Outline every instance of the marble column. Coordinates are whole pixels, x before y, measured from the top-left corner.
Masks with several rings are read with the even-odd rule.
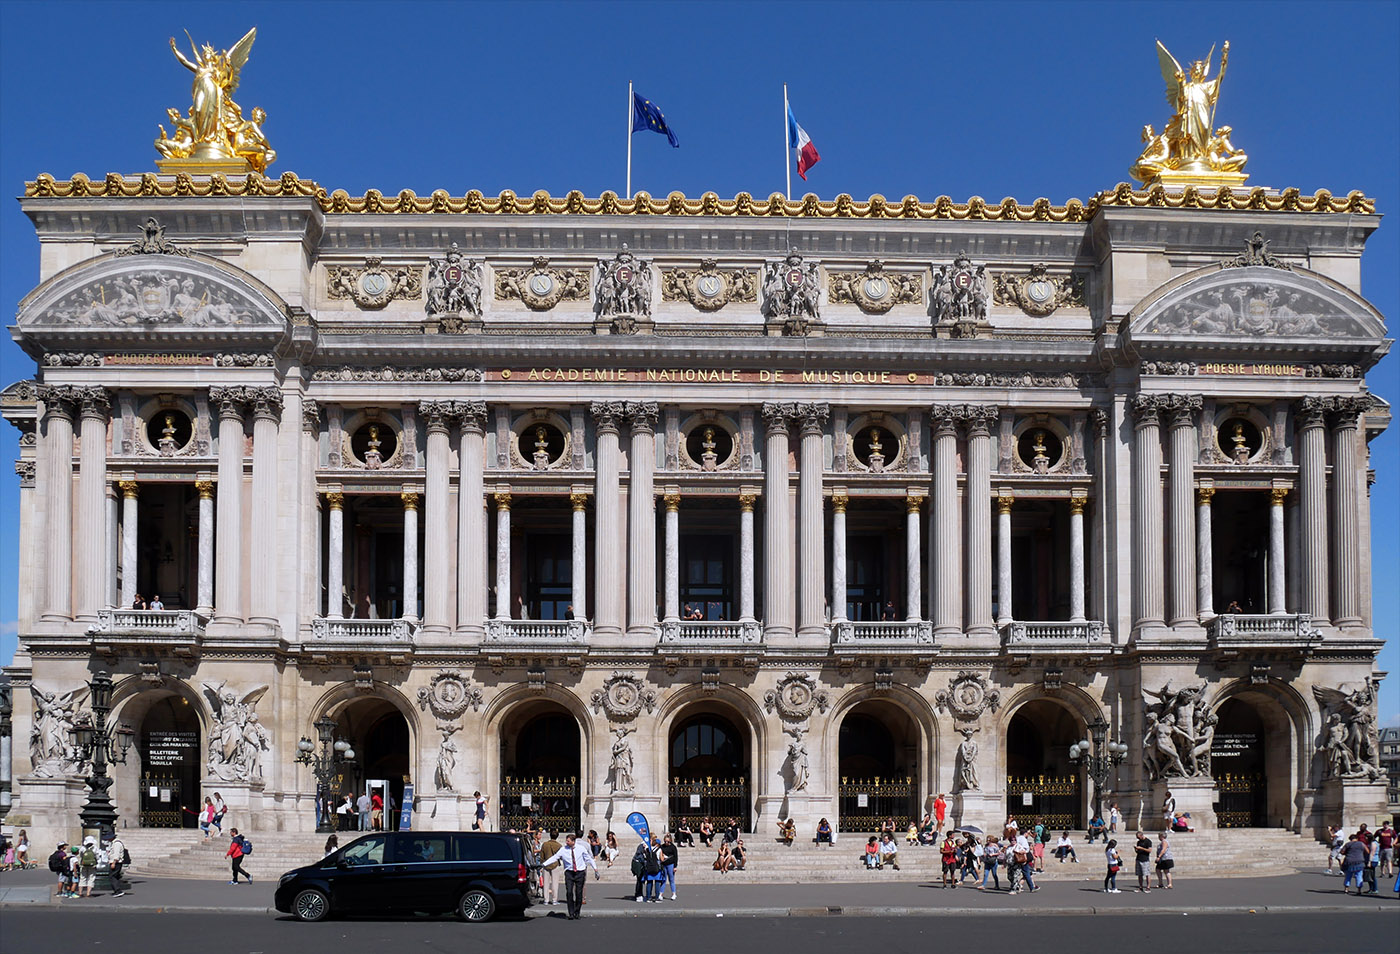
[[[930,554],[933,589],[929,595],[935,635],[960,635],[962,631],[961,598],[961,550],[959,542],[957,467],[957,407],[935,404],[931,409],[933,432],[933,472],[931,510],[930,515],[933,543]]]
[[[418,616],[418,519],[419,493],[411,491],[404,491],[400,494],[403,506],[403,602],[401,616],[408,620],[416,620]]]
[[[1085,610],[1085,550],[1084,513],[1086,498],[1079,496],[1072,496],[1070,502],[1070,561],[1070,617],[1072,622],[1084,622],[1086,617]]]
[[[277,529],[278,459],[277,437],[282,408],[282,394],[280,388],[269,386],[247,389],[253,416],[253,464],[251,505],[254,518],[251,522],[251,594],[250,619],[267,626],[277,626],[276,598],[278,585],[279,550]]]
[[[1202,406],[1200,395],[1170,395],[1169,400],[1169,475],[1168,480],[1170,503],[1169,524],[1171,562],[1168,613],[1168,624],[1174,626],[1198,623],[1196,562],[1197,538],[1195,522],[1194,465],[1197,455],[1196,417]]]
[[[1133,614],[1135,628],[1161,625],[1165,618],[1165,603],[1163,589],[1163,505],[1161,486],[1161,449],[1159,415],[1163,400],[1159,395],[1140,394],[1132,397],[1129,402],[1135,425],[1132,459],[1133,585]]]
[[[798,513],[799,528],[798,539],[799,586],[798,591],[798,635],[805,638],[825,640],[827,635],[825,606],[826,596],[825,578],[826,574],[823,483],[823,431],[830,412],[828,404],[815,403],[799,403],[796,408],[800,437],[800,459]]]
[[[1289,488],[1275,487],[1270,490],[1270,524],[1267,572],[1268,576],[1268,610],[1269,614],[1282,615],[1286,613],[1286,580],[1284,504],[1289,492]]]
[[[1326,485],[1325,415],[1330,403],[1326,398],[1308,397],[1296,402],[1294,411],[1299,443],[1300,550],[1300,611],[1307,614],[1314,622],[1323,623],[1329,621],[1328,567],[1328,523]]]
[[[1333,400],[1330,418],[1332,442],[1333,540],[1333,591],[1335,595],[1333,621],[1336,626],[1359,626],[1362,621],[1361,609],[1363,581],[1360,566],[1360,499],[1357,438],[1359,416],[1370,408],[1372,398],[1364,396],[1339,396]]]
[[[656,511],[654,495],[655,443],[655,429],[658,413],[657,402],[629,400],[626,404],[626,413],[629,419],[631,438],[629,457],[628,516],[628,635],[640,639],[654,639],[656,631]]]
[[[214,611],[214,552],[215,530],[214,520],[215,510],[215,483],[207,479],[199,479],[194,482],[198,497],[197,580],[196,612],[208,619]]]
[[[586,510],[588,493],[575,491],[569,495],[572,507],[571,600],[575,618],[582,620],[588,618],[586,598],[587,594],[586,578],[587,574],[587,563]]]
[[[741,621],[749,622],[755,620],[755,569],[754,506],[758,495],[750,492],[741,492],[739,496],[740,506],[740,547],[739,612]]]
[[[1203,620],[1216,616],[1213,605],[1213,544],[1212,501],[1215,491],[1214,487],[1199,487],[1197,491],[1197,599],[1199,616]]]
[[[680,493],[672,491],[665,494],[663,498],[665,507],[664,572],[664,620],[671,622],[679,621],[679,511]]]
[[[844,621],[847,617],[847,534],[846,530],[848,498],[846,490],[834,490],[832,494],[832,565],[831,616],[833,621]],[[912,533],[918,535],[917,516],[917,512],[911,522]],[[911,501],[919,499],[910,496]]]
[[[764,460],[765,480],[764,624],[766,637],[791,637],[794,632],[793,609],[792,537],[789,504],[789,427],[797,409],[793,403],[765,402],[762,407],[766,428]]]
[[[78,388],[80,400],[80,467],[78,481],[78,500],[75,574],[77,585],[76,619],[95,623],[106,593],[105,574],[106,555],[105,526],[107,425],[110,411],[110,399],[105,389],[97,387]]]
[[[993,405],[971,405],[963,408],[962,417],[967,427],[966,502],[965,542],[966,556],[967,628],[969,635],[987,636],[996,633],[992,613],[991,494],[991,444],[990,427],[999,419],[999,409]]]
[[[119,488],[122,494],[121,545],[121,593],[118,605],[124,608],[129,608],[133,605],[137,591],[138,557],[138,510],[139,484],[134,481],[119,481]]]
[[[510,492],[505,490],[497,490],[494,495],[496,507],[496,586],[495,617],[498,621],[512,619],[511,576],[511,508],[512,496]]]
[[[243,622],[242,585],[242,510],[245,436],[244,431],[244,389],[239,387],[212,387],[209,393],[210,402],[218,406],[219,419],[218,452],[218,490],[217,505],[215,622],[226,624]]]
[[[1013,620],[1012,587],[1012,510],[1014,498],[1008,490],[1003,489],[997,499],[998,523],[997,535],[998,581],[998,627],[1004,627]]]
[[[345,602],[344,593],[344,495],[340,492],[327,492],[326,499],[329,511],[328,526],[328,551],[327,596],[326,617],[334,619],[343,618]]]
[[[621,401],[595,401],[589,406],[595,423],[596,444],[595,463],[594,604],[594,634],[603,637],[615,637],[622,632],[620,576],[623,570],[624,541],[621,536],[620,503],[620,462],[619,429],[624,416],[624,407]]]
[[[450,556],[447,530],[450,518],[449,487],[450,447],[450,429],[458,411],[453,401],[420,401],[419,414],[426,427],[425,493],[423,518],[425,531],[424,558],[424,630],[444,634],[448,624],[448,572]]]
[[[455,404],[460,417],[460,445],[458,506],[457,627],[479,637],[483,632],[487,611],[487,522],[484,502],[485,430],[488,409],[484,401],[466,401]]]
[[[104,586],[103,601],[105,606],[118,607],[122,605],[120,593],[117,582],[117,570],[121,563],[119,524],[119,507],[117,491],[109,482],[104,489],[105,505],[105,531]]]
[[[912,623],[921,620],[921,603],[922,555],[920,516],[924,494],[906,494],[906,620]],[[833,600],[835,596],[835,543],[833,539]],[[844,561],[844,513],[842,519],[842,556]],[[845,575],[843,566],[841,584],[844,605]],[[833,529],[835,524],[835,516],[833,516]],[[845,616],[843,607],[841,616]]]
[[[74,387],[44,387],[40,393],[45,404],[44,447],[47,453],[47,465],[43,470],[46,479],[42,493],[48,506],[46,544],[48,566],[45,604],[41,619],[57,621],[72,618],[72,572],[73,426],[77,401]]]

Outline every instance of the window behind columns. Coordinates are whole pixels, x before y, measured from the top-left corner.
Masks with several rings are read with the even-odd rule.
[[[680,535],[681,576],[680,585],[681,615],[683,619],[732,620],[737,618],[734,570],[736,560],[734,535],[727,533],[694,533]]]

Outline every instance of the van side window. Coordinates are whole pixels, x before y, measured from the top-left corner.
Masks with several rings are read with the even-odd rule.
[[[429,834],[411,834],[400,832],[396,839],[396,851],[395,862],[401,864],[451,861],[448,850],[449,845],[447,837]]]
[[[455,837],[458,853],[458,861],[515,863],[515,855],[510,849],[510,845],[504,837],[489,835],[459,835]]]
[[[352,844],[346,848],[341,856],[341,860],[351,866],[375,865],[384,863],[385,849],[387,840],[384,835],[366,837]]]

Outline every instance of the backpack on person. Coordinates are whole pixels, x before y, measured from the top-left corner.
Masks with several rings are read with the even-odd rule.
[[[50,871],[57,874],[61,874],[68,868],[67,861],[67,853],[61,848],[56,850],[49,856],[48,865]]]
[[[245,836],[240,836],[240,841],[243,855],[247,856],[253,854],[253,843]]]
[[[131,857],[127,849],[123,844],[121,863],[124,866],[131,864]]]
[[[659,874],[661,870],[661,864],[658,856],[655,851],[648,850],[645,861],[645,871],[647,875],[652,876]]]
[[[96,867],[98,863],[98,857],[91,845],[85,847],[81,854],[80,863],[82,867]]]

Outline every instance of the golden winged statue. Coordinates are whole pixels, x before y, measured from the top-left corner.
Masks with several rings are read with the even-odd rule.
[[[1149,124],[1142,129],[1143,150],[1130,173],[1145,184],[1175,178],[1185,180],[1228,183],[1242,182],[1245,177],[1242,172],[1248,157],[1231,142],[1232,129],[1228,126],[1214,128],[1215,112],[1229,56],[1229,42],[1224,42],[1219,72],[1210,79],[1214,45],[1205,59],[1194,61],[1186,71],[1159,40],[1157,46],[1159,64],[1166,87],[1166,98],[1174,111],[1160,135]]]
[[[242,109],[231,97],[238,87],[241,70],[247,61],[257,32],[253,27],[230,49],[220,52],[207,43],[198,48],[190,37],[193,60],[182,54],[173,37],[168,41],[177,61],[194,74],[191,106],[183,117],[174,107],[166,111],[174,127],[174,135],[168,135],[163,125],[159,126],[160,136],[155,142],[156,150],[167,160],[192,160],[197,163],[222,164],[243,164],[261,174],[276,157],[275,151],[270,148],[262,129],[267,114],[260,108],[254,108],[245,119]]]

